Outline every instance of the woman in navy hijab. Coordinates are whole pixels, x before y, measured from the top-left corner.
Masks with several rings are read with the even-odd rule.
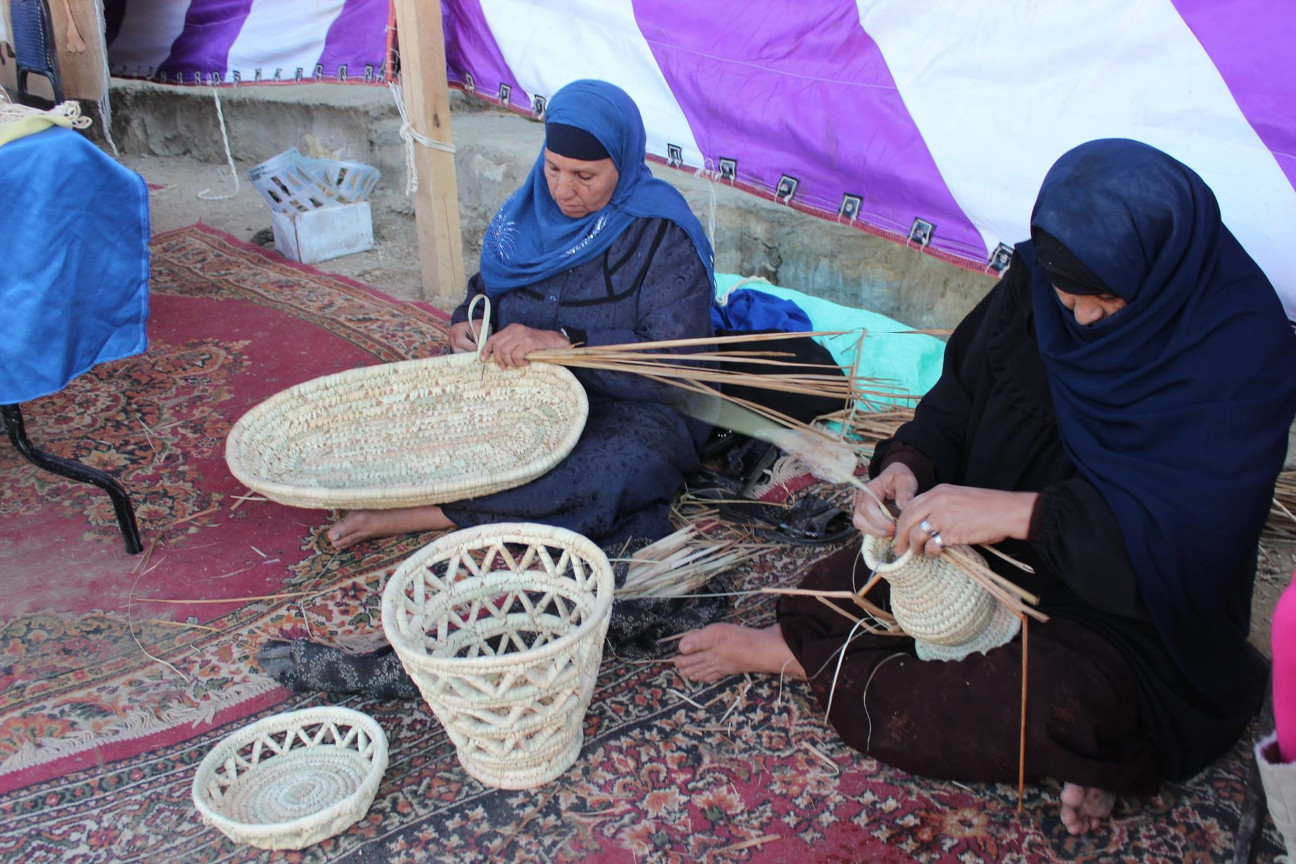
[[[872,491],[901,510],[894,527],[864,493],[856,497],[855,524],[865,533],[893,537],[897,555],[913,547],[935,556],[948,544],[991,543],[1034,568],[1030,574],[990,557],[995,569],[1038,596],[1048,622],[1030,624],[1028,708],[1024,763],[1027,776],[1061,781],[1061,821],[1071,834],[1094,830],[1111,811],[1117,795],[1151,793],[1161,778],[1181,779],[1197,772],[1233,745],[1262,701],[1267,666],[1247,642],[1257,550],[1296,409],[1296,338],[1269,281],[1222,223],[1214,195],[1195,172],[1155,148],[1131,140],[1099,140],[1063,154],[1043,181],[1031,222],[1032,239],[1017,245],[1010,270],[950,336],[942,377],[892,439],[879,444],[870,467]],[[950,662],[917,660],[908,641],[863,634],[846,646],[829,718],[848,743],[907,771],[956,781],[1017,781],[1022,639]],[[761,631],[714,624],[683,639],[677,664],[688,677],[707,680],[743,670],[809,674],[810,687],[825,702],[851,622],[812,598],[784,598],[777,626]],[[819,590],[850,587],[859,552],[849,548],[816,568],[802,585]]]
[[[604,81],[580,80],[561,88],[547,104],[544,146],[526,179],[496,214],[484,237],[479,273],[470,279],[465,300],[452,315],[451,346],[456,353],[477,350],[467,317],[471,298],[484,293],[492,302],[492,332],[482,354],[507,367],[526,365],[525,355],[536,349],[706,337],[711,335],[709,312],[713,294],[712,251],[700,224],[676,189],[652,176],[645,163],[646,133],[637,107],[624,91]],[[687,473],[699,468],[698,449],[707,429],[668,407],[673,388],[635,375],[575,370],[589,397],[589,414],[582,437],[568,457],[550,472],[521,487],[450,505],[352,512],[329,530],[329,538],[338,549],[374,536],[519,520],[557,525],[610,545],[630,538],[657,539],[670,533],[669,508]]]

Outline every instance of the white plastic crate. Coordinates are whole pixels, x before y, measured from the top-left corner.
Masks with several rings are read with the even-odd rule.
[[[374,245],[371,206],[367,201],[355,204],[338,205],[292,213],[270,211],[276,249],[288,259],[309,264],[371,249]]]

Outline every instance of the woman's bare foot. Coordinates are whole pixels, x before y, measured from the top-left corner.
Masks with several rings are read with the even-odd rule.
[[[784,674],[790,677],[805,679],[805,672],[788,647],[777,624],[757,630],[726,623],[717,623],[689,633],[681,639],[675,665],[684,677],[690,680],[710,682],[729,675],[750,672]]]
[[[328,539],[336,549],[341,550],[365,539],[434,530],[440,530],[455,527],[437,505],[420,507],[399,508],[388,510],[358,510],[350,512],[328,530]]]
[[[1112,813],[1116,800],[1116,794],[1092,787],[1085,787],[1072,783],[1064,783],[1061,795],[1061,819],[1070,834],[1075,835],[1088,833],[1100,827],[1103,821]]]

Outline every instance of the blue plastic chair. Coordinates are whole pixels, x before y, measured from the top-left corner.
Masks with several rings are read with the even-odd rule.
[[[56,57],[51,14],[46,0],[10,0],[10,16],[13,33],[19,103],[35,107],[49,107],[43,98],[31,95],[27,89],[27,78],[29,74],[36,74],[46,78],[50,83],[54,97],[53,104],[64,102],[64,94]]]

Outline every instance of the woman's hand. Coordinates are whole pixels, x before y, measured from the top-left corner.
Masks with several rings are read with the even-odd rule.
[[[528,365],[526,355],[535,350],[572,347],[567,338],[560,333],[555,331],[534,329],[515,322],[489,337],[483,353],[483,359],[493,359],[503,368],[514,368]]]
[[[475,330],[480,330],[480,323],[465,321],[452,325],[450,332],[450,345],[453,353],[466,353],[477,349],[476,339],[474,335]]]
[[[902,512],[895,528],[896,532],[893,548],[896,555],[901,555],[911,546],[930,556],[937,556],[945,546],[964,544],[993,544],[1008,538],[1026,540],[1038,492],[1012,492],[942,484],[912,499]]]
[[[855,492],[853,525],[863,533],[875,536],[891,536],[895,529],[895,521],[883,512],[877,501],[894,501],[897,508],[903,509],[913,500],[918,491],[918,480],[909,467],[899,462],[892,462],[875,478],[867,484],[877,499],[862,490]]]

